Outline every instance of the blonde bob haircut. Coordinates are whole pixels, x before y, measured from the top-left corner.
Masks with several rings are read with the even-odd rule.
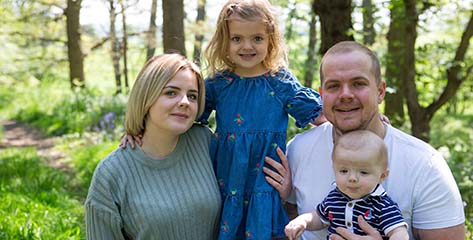
[[[235,66],[228,57],[228,51],[230,40],[229,30],[227,21],[235,19],[242,19],[248,21],[261,21],[265,24],[269,40],[267,55],[263,61],[263,66],[273,73],[284,67],[287,67],[287,50],[280,32],[278,24],[277,16],[270,2],[266,0],[229,0],[223,7],[218,17],[216,30],[213,36],[205,50],[205,54],[207,62],[207,69],[210,76],[214,76],[216,72],[227,70],[233,71]]]
[[[142,135],[145,131],[147,117],[150,108],[156,101],[161,94],[164,87],[178,72],[184,69],[188,69],[195,73],[198,86],[198,109],[197,118],[201,115],[203,111],[205,102],[205,86],[202,74],[198,66],[181,55],[176,53],[171,53],[152,57],[147,62],[138,75],[130,94],[127,106],[125,124],[126,133],[133,136]]]

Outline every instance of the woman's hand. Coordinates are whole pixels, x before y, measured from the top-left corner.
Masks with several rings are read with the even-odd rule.
[[[292,180],[288,162],[287,158],[282,150],[278,147],[276,150],[278,155],[281,160],[281,164],[269,157],[266,157],[265,162],[274,168],[276,171],[270,169],[266,167],[263,167],[263,170],[266,175],[266,181],[276,189],[279,193],[280,197],[284,200],[288,198],[292,190]]]

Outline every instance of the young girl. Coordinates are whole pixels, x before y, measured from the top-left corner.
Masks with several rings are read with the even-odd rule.
[[[216,31],[205,52],[210,76],[206,81],[206,107],[200,121],[206,124],[212,111],[216,111],[216,130],[211,140],[210,152],[222,196],[223,203],[219,239],[270,239],[274,237],[284,237],[284,226],[289,222],[277,191],[266,182],[263,170],[265,155],[278,160],[276,152],[277,147],[285,150],[286,133],[288,122],[288,114],[295,118],[297,127],[303,127],[317,118],[322,110],[319,96],[315,91],[301,86],[296,79],[287,69],[285,48],[271,4],[266,0],[230,0],[224,6],[219,15]]]

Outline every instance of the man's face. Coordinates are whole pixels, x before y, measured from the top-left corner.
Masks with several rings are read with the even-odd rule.
[[[372,63],[370,57],[362,52],[357,50],[346,53],[338,53],[325,56],[321,71],[324,77],[322,81],[321,93],[323,101],[323,108],[324,114],[328,120],[334,125],[336,129],[343,133],[358,129],[369,129],[373,126],[375,121],[380,121],[378,114],[378,105],[384,97],[386,84],[383,80],[378,87],[372,67]]]

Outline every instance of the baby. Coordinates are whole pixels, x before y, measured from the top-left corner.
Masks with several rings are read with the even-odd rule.
[[[336,188],[329,192],[323,201],[316,208],[313,212],[302,214],[290,222],[285,228],[285,232],[289,239],[297,238],[306,230],[319,230],[328,226],[329,235],[336,234],[336,227],[343,227],[358,235],[366,235],[359,226],[357,219],[360,214],[373,227],[379,231],[383,239],[408,239],[407,225],[404,221],[400,210],[397,205],[386,193],[381,183],[389,175],[387,149],[382,139],[372,132],[365,130],[360,130],[344,134],[335,145],[332,155],[333,165],[336,182]]]

